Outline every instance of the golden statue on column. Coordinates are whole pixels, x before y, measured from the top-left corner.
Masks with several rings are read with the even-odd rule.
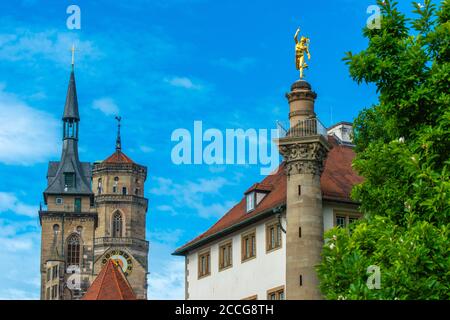
[[[305,61],[305,52],[307,55],[308,59],[311,59],[311,57],[309,49],[309,45],[310,39],[306,37],[302,36],[301,37],[299,41],[298,37],[300,32],[300,28],[298,28],[294,36],[294,39],[296,44],[295,48],[296,54],[295,63],[296,61],[296,69],[300,71],[300,78],[301,80],[304,76],[304,70],[308,68],[308,64]]]

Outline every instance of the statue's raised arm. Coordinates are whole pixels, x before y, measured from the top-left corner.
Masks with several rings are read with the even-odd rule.
[[[294,36],[294,40],[297,45],[298,42],[298,35],[300,31],[300,29],[299,27],[296,31],[295,35]]]

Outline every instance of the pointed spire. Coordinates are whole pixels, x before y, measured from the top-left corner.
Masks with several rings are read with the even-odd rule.
[[[74,71],[75,57],[75,53],[76,49],[74,44],[73,44],[71,49],[72,55],[72,64],[71,62],[72,67],[72,71]]]
[[[121,152],[121,140],[120,131],[121,123],[120,125],[121,118],[120,116],[116,116],[115,118],[118,122],[118,128],[116,142],[116,152]]]
[[[80,119],[78,109],[78,104],[76,86],[74,73],[73,69],[72,69],[69,82],[65,105],[64,109],[63,120],[69,119],[73,119],[77,121],[81,120]]]

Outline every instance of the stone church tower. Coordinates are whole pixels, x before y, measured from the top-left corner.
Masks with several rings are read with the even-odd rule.
[[[97,214],[94,204],[94,195],[91,189],[91,167],[89,163],[80,161],[78,156],[79,118],[77,95],[74,72],[72,68],[62,120],[63,124],[63,148],[60,162],[49,162],[47,177],[48,186],[44,192],[44,199],[47,209],[40,209],[39,214],[42,229],[41,248],[41,299],[79,299],[89,285],[93,273],[94,251],[94,231],[97,226]]]
[[[47,176],[48,185],[44,193],[44,202],[47,208],[40,208],[39,215],[42,229],[41,246],[41,299],[54,300],[80,299],[89,287],[104,265],[111,259],[115,260],[121,268],[138,299],[147,299],[147,273],[148,243],[145,239],[146,235],[146,216],[148,200],[144,196],[144,185],[148,168],[135,163],[122,152],[120,137],[120,118],[115,152],[103,162],[95,163],[93,167],[88,162],[80,162],[78,155],[79,117],[77,96],[73,63],[63,116],[63,148],[60,162],[49,161]]]
[[[145,240],[146,216],[148,201],[144,196],[144,184],[147,173],[147,168],[135,163],[122,152],[120,133],[120,117],[119,122],[115,152],[104,161],[94,164],[93,173],[93,183],[95,195],[95,202],[98,214],[98,227],[96,231],[95,262],[94,267],[96,275],[100,272],[103,266],[107,263],[109,258],[115,259],[121,266],[138,299],[147,299],[147,275],[148,241]]]
[[[286,162],[287,183],[286,214],[287,225],[286,232],[286,298],[292,300],[315,299],[321,299],[318,280],[314,266],[320,264],[324,230],[322,206],[322,194],[320,178],[324,168],[323,163],[330,148],[329,144],[324,135],[319,132],[321,125],[314,111],[314,102],[317,96],[311,89],[310,84],[303,80],[297,80],[291,87],[291,91],[286,95],[290,106],[290,111],[289,115],[290,127],[286,137],[279,139],[279,149]]]

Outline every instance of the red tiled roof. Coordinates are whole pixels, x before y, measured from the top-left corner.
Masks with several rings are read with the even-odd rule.
[[[136,300],[136,297],[131,287],[121,269],[116,262],[110,259],[98,275],[81,300]]]
[[[256,183],[252,185],[248,190],[243,193],[246,194],[247,194],[253,191],[257,191],[270,192],[274,186],[261,183]]]
[[[134,163],[134,161],[127,156],[121,151],[119,150],[120,151],[116,151],[110,156],[105,160],[102,162],[107,163]]]
[[[231,209],[208,230],[175,251],[175,254],[182,254],[186,248],[191,246],[206,238],[251,218],[268,210],[286,204],[286,191],[287,179],[284,168],[284,162],[279,167],[275,174],[267,176],[261,183],[253,185],[246,193],[254,189],[256,185],[263,186],[271,186],[271,190],[263,199],[253,211],[249,213],[246,212],[245,197],[236,205]],[[362,182],[362,178],[357,175],[352,169],[351,164],[355,154],[352,147],[338,144],[333,136],[328,136],[328,140],[332,147],[328,154],[325,164],[324,172],[321,177],[321,186],[323,195],[323,199],[337,201],[353,202],[350,198],[350,193],[353,185]]]

